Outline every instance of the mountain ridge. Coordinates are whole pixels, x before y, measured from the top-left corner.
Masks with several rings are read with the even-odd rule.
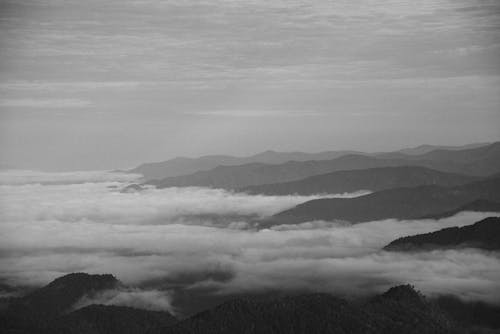
[[[245,187],[237,190],[252,194],[279,195],[290,195],[295,194],[300,195],[331,194],[353,192],[361,190],[376,191],[384,190],[392,188],[398,188],[432,184],[446,186],[458,185],[467,183],[477,179],[476,177],[451,173],[442,172],[419,166],[400,166],[396,167],[383,167],[355,170],[340,171],[324,174],[316,175],[296,181]]]
[[[453,187],[443,187],[432,185],[404,188],[389,189],[354,198],[331,198],[311,200],[276,214],[270,218],[261,222],[261,227],[267,227],[284,224],[294,224],[316,220],[344,220],[355,223],[386,219],[417,219],[421,217],[434,215],[454,210],[464,205],[477,200],[486,200],[494,202],[500,201],[500,178],[487,179]]]
[[[420,251],[437,249],[460,248],[470,247],[488,250],[500,250],[500,217],[489,217],[473,224],[461,227],[451,227],[428,233],[409,236],[399,238],[386,245],[383,249],[387,251]]]

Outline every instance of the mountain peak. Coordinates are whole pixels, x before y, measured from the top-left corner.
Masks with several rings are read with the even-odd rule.
[[[110,274],[94,275],[83,273],[72,273],[56,279],[45,286],[20,299],[19,307],[35,310],[49,316],[56,316],[68,310],[79,300],[84,296],[115,288],[121,285],[120,281]]]
[[[112,284],[117,284],[120,282],[111,274],[91,274],[80,272],[78,273],[71,273],[57,278],[48,284],[45,288],[61,288],[70,286],[76,284],[105,284],[103,285]]]
[[[387,291],[381,295],[381,298],[388,299],[400,302],[407,302],[417,304],[415,303],[421,304],[424,300],[424,296],[420,292],[416,290],[414,286],[409,284],[401,285],[392,287]]]

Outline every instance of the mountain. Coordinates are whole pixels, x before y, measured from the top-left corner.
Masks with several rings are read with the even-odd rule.
[[[392,218],[397,219],[416,219],[421,217],[434,215],[454,210],[468,203],[481,199],[495,202],[500,201],[500,178],[492,178],[453,187],[446,187],[431,185],[408,188],[399,188],[386,190],[355,198],[331,198],[308,201],[288,210],[281,212],[262,222],[261,227],[284,224],[293,224],[316,220],[343,220],[356,223]]]
[[[91,275],[84,273],[73,273],[56,279],[47,285],[30,293],[23,297],[14,299],[5,311],[0,319],[2,327],[7,329],[12,327],[12,332],[32,332],[31,328],[37,328],[46,326],[53,319],[70,310],[72,306],[84,296],[118,287],[122,284],[112,275]]]
[[[302,334],[341,333],[359,334],[364,333],[380,334],[403,333],[455,333],[453,323],[446,317],[442,311],[436,308],[410,286],[395,287],[384,293],[361,305],[350,303],[342,299],[326,294],[319,293],[260,300],[248,299],[238,299],[227,302],[211,310],[203,312],[169,327],[153,333],[174,334],[231,334],[235,333],[250,334]]]
[[[439,150],[461,150],[478,148],[484,146],[491,144],[492,143],[475,143],[459,146],[449,146],[427,145],[421,145],[414,147],[402,149],[396,152],[408,155],[419,155],[428,153],[432,151]]]
[[[354,170],[385,167],[410,166],[420,166],[444,172],[480,176],[487,176],[500,172],[500,142],[478,148],[455,151],[440,150],[417,156],[410,156],[399,153],[395,154],[371,156],[351,154],[330,160],[292,161],[281,164],[272,165],[261,163],[254,163],[235,166],[219,166],[206,171],[201,171],[191,174],[165,178],[148,182],[159,188],[197,186],[228,189],[232,190],[252,186],[295,181],[312,176],[345,170]]]
[[[491,250],[500,250],[500,217],[490,217],[468,226],[447,228],[434,232],[404,237],[398,239],[385,246],[383,250],[392,251],[413,251],[452,248],[457,248],[470,247]]]
[[[333,159],[347,154],[358,153],[354,151],[328,151],[317,153],[291,152],[278,152],[269,150],[258,154],[247,157],[237,157],[225,155],[212,155],[195,158],[179,157],[166,161],[151,163],[146,163],[130,170],[127,172],[142,174],[145,181],[160,179],[195,173],[199,171],[203,171],[212,169],[218,166],[232,166],[255,163],[272,164],[281,164],[290,161],[327,160]]]
[[[35,291],[20,299],[18,303],[19,307],[42,311],[45,315],[55,315],[65,311],[85,295],[118,287],[121,283],[112,275],[91,275],[84,273],[72,273],[56,279],[46,286]]]
[[[452,319],[460,326],[464,328],[482,327],[482,331],[477,330],[476,333],[499,333],[500,323],[500,305],[489,304],[479,301],[471,301],[467,302],[451,295],[441,295],[433,301],[437,306],[444,311],[446,315]],[[486,328],[490,328],[489,332]],[[497,328],[497,331],[492,330]]]
[[[401,167],[387,167],[357,170],[341,171],[313,176],[297,181],[246,187],[239,190],[252,194],[281,195],[285,195],[296,194],[301,195],[324,194],[332,194],[358,191],[363,190],[377,191],[394,188],[409,187],[413,187],[423,185],[432,185],[451,186],[463,184],[476,180],[475,177],[436,171],[424,167],[406,166]]]
[[[143,310],[129,307],[100,305],[91,305],[72,312],[54,320],[45,331],[46,333],[57,334],[109,334],[113,333],[126,334],[133,334],[146,333],[159,328],[172,325],[177,322],[177,319],[167,312]]]

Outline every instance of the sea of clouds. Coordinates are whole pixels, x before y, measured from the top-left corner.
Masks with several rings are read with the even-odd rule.
[[[309,222],[298,225],[284,225],[262,230],[251,228],[247,223],[248,217],[265,217],[320,196],[255,196],[216,189],[198,188],[147,188],[141,191],[128,193],[119,191],[138,176],[110,172],[48,173],[24,172],[0,172],[0,282],[12,285],[43,285],[57,277],[72,272],[111,273],[135,289],[110,292],[99,297],[101,303],[138,306],[172,311],[169,288],[182,286],[187,289],[207,289],[221,295],[270,290],[306,290],[358,295],[380,292],[396,284],[411,283],[426,294],[451,293],[465,299],[498,302],[500,298],[500,253],[470,249],[409,253],[394,253],[381,251],[382,247],[398,237],[437,230],[445,227],[469,225],[492,214],[486,213],[462,213],[446,219],[410,221],[385,220],[353,225],[340,222]],[[342,194],[337,196],[347,197],[361,194]],[[224,220],[213,217],[229,217]]]

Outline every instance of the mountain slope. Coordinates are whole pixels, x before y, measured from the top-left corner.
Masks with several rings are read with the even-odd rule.
[[[354,223],[393,218],[398,219],[414,219],[453,210],[473,201],[481,199],[495,202],[500,200],[500,178],[493,178],[453,187],[425,186],[410,188],[401,188],[386,190],[355,198],[344,199],[338,198],[312,200],[280,213],[261,223],[262,228],[282,224],[292,224],[315,220],[344,220]]]
[[[463,184],[470,182],[476,179],[475,177],[449,173],[440,172],[423,167],[405,166],[401,167],[387,167],[359,170],[341,171],[313,176],[297,181],[288,182],[247,187],[239,190],[252,194],[281,195],[287,195],[291,194],[308,195],[324,193],[334,194],[362,190],[378,191],[392,188],[411,187],[423,185],[432,185],[451,186]]]
[[[435,308],[409,286],[401,286],[394,288],[363,305],[355,305],[327,294],[313,294],[263,300],[239,299],[225,303],[209,311],[203,312],[171,327],[167,327],[156,333],[171,334],[216,334],[231,334],[235,333],[250,334],[297,334],[346,333],[354,334],[359,333],[453,333],[453,326],[440,310]]]
[[[384,250],[393,251],[406,251],[427,250],[447,248],[472,247],[489,250],[500,250],[500,217],[490,217],[468,226],[460,227],[453,227],[439,230],[439,231],[400,238],[391,242],[391,243],[384,247]]]
[[[129,307],[100,305],[91,305],[72,312],[54,320],[50,326],[45,331],[46,333],[57,334],[107,334],[111,333],[130,334],[146,333],[154,329],[173,325],[178,320],[167,312],[151,311],[138,309]]]
[[[84,273],[73,273],[58,278],[47,285],[23,297],[14,300],[0,318],[0,326],[6,329],[10,329],[14,333],[32,333],[34,328],[43,328],[55,318],[66,312],[78,301],[84,296],[115,288],[122,284],[112,275],[91,275]]]

